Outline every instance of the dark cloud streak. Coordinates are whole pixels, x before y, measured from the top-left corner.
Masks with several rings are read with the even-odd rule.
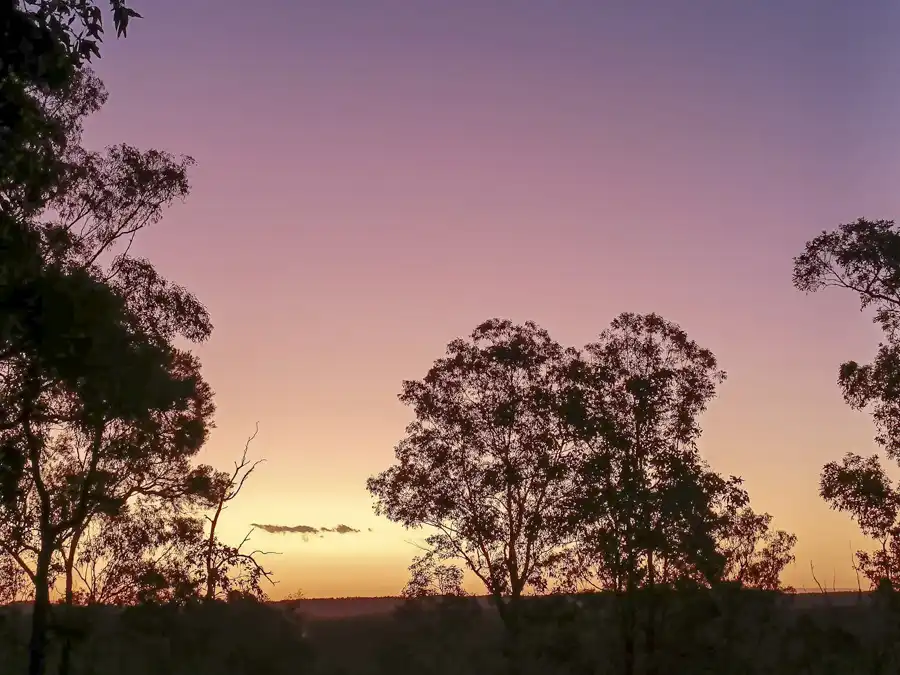
[[[320,535],[325,533],[344,534],[358,533],[361,531],[344,524],[339,524],[333,527],[316,527],[305,525],[288,526],[284,525],[267,524],[251,523],[252,526],[265,532],[273,534],[300,534],[305,536],[314,535]]]

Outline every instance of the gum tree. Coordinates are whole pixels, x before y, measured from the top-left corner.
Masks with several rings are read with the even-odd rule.
[[[565,541],[560,523],[562,508],[570,488],[573,439],[560,414],[569,387],[566,370],[571,355],[535,324],[493,319],[480,324],[467,339],[455,339],[422,379],[404,382],[400,400],[412,409],[415,418],[395,450],[396,464],[368,481],[367,488],[376,499],[376,512],[410,528],[429,528],[430,561],[458,560],[483,582],[509,632],[513,651],[518,630],[518,604],[526,589],[544,590],[548,572]]]

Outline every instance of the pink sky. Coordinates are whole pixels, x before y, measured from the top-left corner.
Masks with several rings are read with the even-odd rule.
[[[899,212],[900,73],[893,48],[900,12],[879,1],[851,9],[840,3],[722,3],[709,1],[593,3],[407,2],[259,3],[158,0],[147,4],[127,40],[109,44],[98,70],[110,89],[110,104],[88,125],[90,143],[124,142],[194,155],[193,195],[140,240],[140,252],[206,302],[217,326],[213,338],[198,350],[218,401],[218,424],[203,459],[227,467],[259,420],[253,456],[267,458],[224,519],[224,535],[239,539],[252,522],[323,526],[347,523],[363,532],[306,541],[296,535],[254,534],[256,546],[283,552],[269,561],[280,581],[275,598],[300,588],[309,596],[380,595],[398,593],[420,537],[373,516],[364,480],[388,466],[410,415],[395,399],[403,379],[421,377],[450,340],[492,316],[535,320],[562,342],[579,346],[591,340],[621,311],[659,312],[715,352],[730,376],[704,420],[703,452],[717,470],[744,476],[755,506],[798,535],[797,562],[785,575],[787,583],[811,587],[810,560],[828,584],[855,585],[850,549],[865,542],[846,516],[831,512],[816,494],[821,465],[849,451],[872,452],[870,419],[845,407],[835,383],[838,363],[872,356],[879,336],[846,293],[806,297],[791,288],[791,260],[816,233],[857,217],[892,218]]]

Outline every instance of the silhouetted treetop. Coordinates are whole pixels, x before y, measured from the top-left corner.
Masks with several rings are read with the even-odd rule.
[[[873,307],[876,312],[875,319],[887,334],[892,335],[900,326],[900,234],[893,220],[880,220],[872,221],[861,218],[854,222],[840,225],[836,230],[823,232],[806,244],[805,251],[794,259],[793,279],[795,287],[804,292],[814,292],[826,287],[841,287],[858,293],[862,308]]]
[[[606,397],[604,414],[611,414],[620,421],[623,416],[634,417],[659,439],[667,438],[680,444],[691,444],[700,434],[698,418],[716,393],[716,387],[727,378],[725,372],[719,369],[714,353],[692,341],[681,327],[654,313],[643,315],[625,312],[614,319],[597,341],[584,347],[598,384],[603,385],[595,390]]]

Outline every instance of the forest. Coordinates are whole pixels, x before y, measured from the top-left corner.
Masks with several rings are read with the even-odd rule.
[[[488,317],[466,336],[451,340],[421,379],[401,382],[399,398],[414,418],[395,448],[395,462],[365,484],[379,516],[429,534],[395,610],[382,615],[328,620],[306,617],[294,600],[270,601],[272,575],[250,539],[223,541],[217,526],[261,460],[252,458],[253,432],[229,468],[206,466],[197,459],[214,425],[216,401],[192,347],[209,339],[214,323],[202,301],[135,253],[142,232],[159,224],[168,206],[189,196],[192,158],[121,143],[96,152],[82,144],[83,123],[103,107],[108,93],[90,66],[103,48],[105,12],[118,40],[146,26],[126,0],[2,0],[0,13],[0,605],[0,671],[33,675],[131,673],[505,674],[896,673],[900,667],[900,493],[878,455],[847,454],[819,468],[821,500],[854,520],[873,546],[855,553],[858,593],[821,593],[814,603],[781,583],[782,570],[794,560],[795,534],[774,528],[772,516],[752,500],[740,477],[718,473],[698,452],[702,416],[727,375],[712,351],[692,340],[680,325],[657,314],[623,313],[600,325],[594,342],[579,347],[561,344],[536,323]],[[832,287],[854,294],[883,334],[872,363],[840,363],[837,384],[848,406],[871,413],[875,440],[889,460],[900,462],[900,233],[892,220],[859,220],[814,235],[794,259],[793,287],[806,294]],[[477,598],[464,589],[464,574],[474,574],[484,591]]]

